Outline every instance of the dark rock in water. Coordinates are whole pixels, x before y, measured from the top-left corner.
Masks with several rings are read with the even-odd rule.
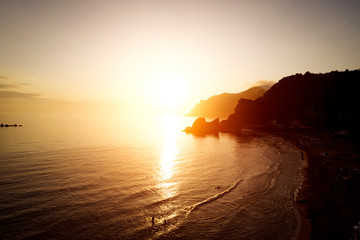
[[[201,135],[217,133],[219,132],[219,120],[218,118],[210,122],[206,122],[205,118],[199,118],[195,120],[192,126],[193,127],[187,127],[183,130],[187,133],[192,133],[197,135]]]
[[[206,122],[205,118],[199,118],[195,120],[192,126],[192,132],[205,133],[206,131],[207,126],[207,122]]]
[[[2,123],[1,122],[0,127],[22,127],[22,125],[20,125],[16,124],[16,123],[12,125],[8,124],[4,124]]]
[[[183,131],[187,133],[191,133],[192,129],[192,127],[186,127]]]

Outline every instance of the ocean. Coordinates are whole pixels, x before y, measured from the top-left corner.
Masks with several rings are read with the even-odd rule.
[[[301,169],[303,165],[300,152],[287,141],[279,137],[270,135],[258,136],[253,135],[238,136],[224,133],[202,137],[184,133],[182,129],[192,124],[193,118],[172,116],[152,117],[111,115],[43,114],[20,114],[4,115],[0,116],[1,123],[23,124],[23,127],[0,128],[0,239],[7,239],[246,239],[296,239],[299,228],[299,219],[294,200],[302,181]]]

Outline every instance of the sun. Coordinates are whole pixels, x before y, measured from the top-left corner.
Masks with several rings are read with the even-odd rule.
[[[164,107],[176,107],[181,104],[184,100],[186,96],[186,89],[184,80],[180,77],[176,76],[164,76],[155,81],[153,93],[157,103]]]

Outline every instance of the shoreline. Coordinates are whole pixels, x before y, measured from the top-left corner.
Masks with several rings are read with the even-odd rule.
[[[310,219],[307,216],[307,207],[305,193],[307,187],[308,181],[307,171],[309,166],[309,160],[308,156],[304,150],[299,148],[293,140],[291,142],[293,143],[293,147],[299,151],[300,151],[302,160],[303,161],[303,165],[300,170],[301,172],[302,177],[302,181],[299,188],[295,198],[294,199],[294,203],[296,207],[296,213],[299,224],[296,231],[295,238],[295,239],[300,240],[308,240],[311,238],[311,234],[312,228]]]
[[[299,186],[294,190],[294,196],[293,201],[295,208],[295,214],[298,225],[294,231],[293,235],[291,239],[296,240],[307,240],[311,239],[313,227],[311,220],[309,217],[309,196],[314,195],[311,191],[311,184],[309,178],[309,157],[307,153],[308,149],[303,146],[299,140],[299,136],[304,136],[296,134],[287,132],[277,132],[263,131],[253,130],[253,131],[238,133],[233,133],[239,136],[246,136],[250,135],[257,136],[263,136],[272,135],[280,137],[291,144],[293,148],[294,148],[301,153],[301,157],[303,164],[299,169],[302,179],[303,180],[299,182]]]
[[[280,137],[290,142],[292,146],[302,153],[302,159],[306,164],[301,168],[302,182],[299,182],[299,188],[294,190],[294,194],[298,193],[294,202],[297,211],[295,214],[300,226],[295,229],[293,234],[292,239],[306,240],[311,239],[346,239],[353,240],[358,239],[354,235],[360,236],[360,229],[355,232],[360,222],[360,140],[358,135],[335,134],[331,136],[329,132],[317,132],[313,129],[304,129],[306,130],[268,131],[253,130],[241,132],[227,132],[239,136],[261,136],[272,135]]]
[[[307,152],[303,147],[299,141],[297,135],[292,133],[271,132],[259,131],[255,131],[250,134],[269,135],[269,134],[280,137],[292,144],[292,147],[299,151],[301,153],[301,157],[303,164],[299,169],[302,180],[299,184],[298,188],[294,191],[294,201],[296,220],[298,221],[298,225],[294,231],[293,237],[290,239],[299,240],[307,240],[311,239],[311,234],[313,230],[311,220],[308,216],[309,216],[308,208],[308,196],[311,196],[311,187],[308,174],[309,168],[309,158]]]
[[[301,170],[303,181],[294,202],[297,209],[297,217],[300,217],[300,226],[295,231],[294,237],[299,240],[316,239],[352,239],[353,233],[353,227],[360,219],[360,185],[360,143],[345,139],[339,139],[322,136],[318,134],[309,134],[286,132],[268,132],[265,134],[271,134],[276,135],[285,139],[292,143],[295,148],[301,152],[305,165]]]

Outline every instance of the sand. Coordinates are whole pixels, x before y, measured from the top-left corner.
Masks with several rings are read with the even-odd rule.
[[[298,239],[353,239],[354,231],[353,227],[360,219],[360,144],[348,139],[330,137],[325,135],[290,133],[279,133],[279,135],[293,142],[303,153],[304,160],[307,162],[307,166],[303,170],[304,182],[296,200],[296,204],[301,218],[301,224]]]

